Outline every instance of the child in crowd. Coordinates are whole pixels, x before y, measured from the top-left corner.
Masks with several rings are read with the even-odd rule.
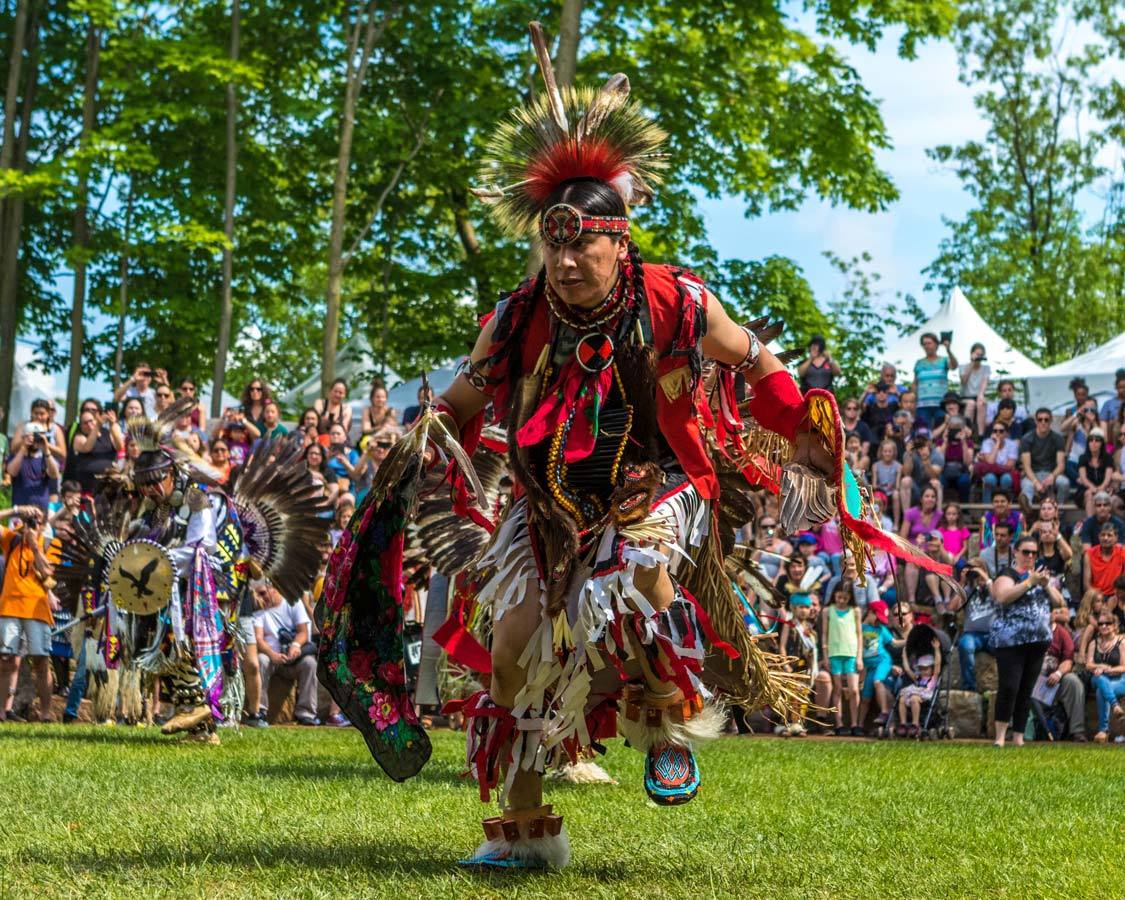
[[[876,727],[881,728],[889,717],[892,697],[884,681],[890,676],[893,663],[891,651],[895,644],[895,638],[889,627],[888,607],[884,601],[876,600],[868,603],[862,626],[863,667],[864,679],[861,695],[859,719],[861,723],[865,720],[872,698],[876,699],[880,711],[875,720]]]
[[[872,489],[892,498],[892,507],[893,519],[896,524],[901,520],[901,512],[899,499],[901,482],[902,464],[897,458],[897,446],[895,441],[888,439],[882,441],[879,446],[878,456],[871,468],[871,483]]]
[[[899,724],[896,728],[896,736],[919,737],[921,729],[921,705],[933,698],[941,672],[942,660],[940,643],[935,635],[931,640],[929,649],[916,655],[908,651],[903,654],[905,674],[913,681],[900,691],[898,707]],[[906,725],[908,709],[910,716],[910,724]],[[919,625],[919,629],[929,626]]]
[[[969,529],[964,525],[961,507],[956,503],[948,503],[945,508],[941,524],[938,529],[941,535],[943,546],[955,562],[964,559],[966,555],[970,533]]]
[[[857,477],[864,478],[870,467],[872,460],[863,452],[862,441],[858,433],[852,432],[847,436],[845,444],[845,452],[846,460]]]
[[[838,518],[834,517],[819,526],[819,549],[817,555],[830,570],[833,576],[839,577],[842,570],[842,562],[844,554],[844,545],[840,535]]]
[[[831,702],[835,710],[836,734],[842,736],[850,733],[843,723],[843,704],[845,687],[850,708],[851,735],[862,736],[863,731],[859,724],[859,672],[863,670],[862,652],[861,619],[850,582],[841,580],[836,583],[828,604],[821,615],[821,635],[823,655],[828,659],[832,686]]]
[[[818,705],[822,705],[820,694],[823,690],[825,706],[830,688],[830,680],[827,672],[820,672],[817,648],[817,638],[811,615],[812,606],[810,596],[806,593],[796,592],[789,597],[788,620],[781,626],[779,643],[782,655],[791,660],[785,666],[786,671],[807,674],[811,689],[815,689],[818,695],[815,700]],[[775,733],[791,736],[803,736],[807,733],[802,721],[806,717],[808,706],[806,702],[798,711],[799,715],[796,722],[783,723],[775,728]]]

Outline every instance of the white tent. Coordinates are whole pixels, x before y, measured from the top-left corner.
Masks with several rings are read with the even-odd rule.
[[[971,346],[975,343],[982,343],[986,350],[986,362],[991,368],[993,380],[999,377],[1025,378],[1042,373],[1042,368],[996,333],[977,312],[959,288],[955,288],[934,315],[913,332],[890,342],[883,355],[884,360],[898,367],[900,381],[905,382],[912,378],[914,363],[924,355],[920,345],[920,338],[923,333],[931,332],[940,337],[942,332],[952,332],[952,350],[959,363],[969,362]]]
[[[364,335],[357,333],[350,338],[338,352],[335,367],[336,377],[345,379],[350,387],[349,400],[360,404],[360,409],[367,400],[370,376],[378,371],[378,366],[369,342]],[[288,407],[303,409],[311,406],[321,395],[320,373],[318,371],[280,397],[281,402]],[[394,385],[402,380],[394,371],[386,370],[384,381],[389,385]]]
[[[30,405],[36,399],[55,399],[57,395],[54,375],[29,368],[35,357],[34,349],[29,345],[22,343],[16,343],[13,385],[10,400],[9,431],[14,431],[15,424],[27,420],[30,415]],[[62,419],[62,404],[59,403],[59,419]]]
[[[1056,364],[1028,379],[1029,395],[1033,406],[1046,406],[1052,408],[1072,401],[1073,397],[1068,387],[1071,380],[1080,376],[1086,380],[1092,395],[1108,396],[1114,392],[1115,371],[1125,368],[1125,332],[1095,348],[1070,360]]]

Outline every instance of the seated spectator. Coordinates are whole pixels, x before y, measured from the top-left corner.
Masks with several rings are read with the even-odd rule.
[[[960,397],[964,406],[964,417],[978,434],[985,432],[987,407],[985,396],[991,373],[990,366],[985,363],[986,353],[984,346],[979,342],[973,344],[970,350],[970,362],[959,367],[959,373],[961,386]]]
[[[943,396],[941,404],[941,412],[938,424],[931,428],[931,439],[936,442],[945,432],[948,426],[948,422],[951,417],[961,417],[961,401],[959,395],[953,391],[949,391]],[[963,417],[960,424],[964,425]]]
[[[870,466],[870,459],[863,449],[863,443],[858,433],[852,432],[845,432],[845,459],[858,479],[862,480],[866,478],[866,474]]]
[[[303,431],[311,426],[316,428],[319,435],[320,431],[319,427],[320,421],[320,414],[313,408],[306,408],[302,413],[298,423],[298,429]]]
[[[1075,496],[1076,504],[1084,508],[1087,516],[1093,515],[1095,498],[1099,493],[1107,495],[1112,484],[1113,462],[1107,450],[1104,432],[1099,428],[1093,428],[1088,435],[1088,445],[1078,462],[1078,475]]]
[[[288,435],[288,428],[281,421],[281,415],[280,408],[274,400],[270,399],[265,402],[263,406],[261,429],[263,439],[268,440]]]
[[[896,736],[919,737],[921,730],[921,706],[932,699],[937,688],[943,664],[940,642],[935,633],[929,651],[916,655],[904,652],[903,657],[905,674],[911,682],[899,692],[898,705],[899,724],[896,728]]]
[[[1115,580],[1125,573],[1125,547],[1117,543],[1117,527],[1111,522],[1104,522],[1099,531],[1099,545],[1085,550],[1085,565],[1083,575],[1083,584],[1084,590],[1096,589],[1107,597],[1113,594]]]
[[[230,448],[225,440],[218,438],[212,442],[208,453],[209,465],[218,473],[218,484],[227,485],[230,481],[232,465],[230,458]]]
[[[755,536],[755,547],[754,558],[767,577],[772,581],[776,581],[783,561],[792,556],[795,549],[779,534],[776,516],[765,514],[758,520]]]
[[[971,533],[964,523],[961,508],[957,503],[950,503],[945,506],[941,523],[938,529],[941,535],[944,547],[954,561],[964,558],[967,552],[969,538]]]
[[[1039,556],[1035,567],[1046,569],[1051,575],[1055,586],[1070,605],[1072,600],[1067,584],[1067,577],[1073,555],[1073,551],[1069,543],[1060,537],[1057,519],[1035,523],[1042,526],[1032,533],[1038,537],[1039,545]]]
[[[159,384],[154,388],[155,404],[155,414],[159,415],[165,412],[173,403],[175,398],[171,387],[166,384]]]
[[[817,537],[810,533],[803,533],[797,537],[796,542],[797,553],[805,562],[806,577],[802,580],[809,585],[811,575],[816,580],[806,589],[820,592],[827,583],[831,575],[830,571],[821,558],[817,555],[818,545]]]
[[[1008,433],[1008,427],[1005,423],[998,421],[993,423],[988,437],[981,442],[981,449],[973,463],[973,479],[981,483],[981,499],[986,503],[991,503],[993,490],[1000,487],[1011,493],[1016,487],[1016,482],[1019,477],[1016,467],[1019,462],[1019,442],[1011,438]]]
[[[1106,608],[1110,610],[1117,617],[1119,625],[1119,630],[1125,629],[1125,575],[1117,579],[1114,583],[1114,593],[1106,598]]]
[[[1022,437],[1029,415],[1026,407],[1016,403],[1014,382],[1008,379],[1002,379],[997,386],[998,398],[988,403],[986,419],[989,423],[1001,418],[1008,424],[1012,437],[1018,440]]]
[[[129,397],[122,403],[121,412],[121,420],[124,426],[127,426],[130,421],[135,419],[147,417],[146,409],[141,399],[134,397]]]
[[[878,380],[887,386],[887,393],[892,405],[897,405],[899,397],[906,387],[897,383],[897,369],[895,365],[890,363],[885,363],[881,366]],[[865,407],[875,402],[876,384],[869,384],[865,389],[861,404]]]
[[[939,341],[937,335],[927,332],[921,336],[920,341],[925,355],[915,363],[913,390],[917,398],[917,408],[914,419],[932,430],[942,419],[941,403],[948,389],[949,372],[956,369],[958,365],[956,358],[953,354],[949,340]],[[937,352],[940,345],[947,351],[945,357],[939,357]]]
[[[6,561],[0,596],[0,691],[3,695],[0,705],[0,720],[23,720],[13,708],[20,664],[23,655],[27,655],[36,683],[39,705],[39,721],[51,722],[51,672],[49,664],[51,649],[51,629],[54,623],[53,612],[59,604],[47,587],[52,582],[54,565],[58,562],[58,544],[50,542],[44,534],[45,515],[37,506],[21,505],[0,512],[0,520],[8,520],[17,515],[22,521],[22,528],[0,527],[0,552]]]
[[[928,428],[927,424],[919,419],[917,412],[918,405],[917,394],[912,390],[906,390],[900,394],[898,407],[899,411],[909,414],[911,429],[911,434],[916,428],[924,427]]]
[[[1112,513],[1111,498],[1107,492],[1097,492],[1093,498],[1093,513],[1084,520],[1080,532],[1080,538],[1083,548],[1087,550],[1099,543],[1099,534],[1103,525],[1109,521],[1117,530],[1117,542],[1125,544],[1125,521]]]
[[[413,425],[420,415],[424,405],[433,404],[434,392],[432,387],[426,386],[418,388],[417,395],[417,403],[406,408],[403,413],[401,424],[404,430]]]
[[[268,384],[263,379],[253,378],[247,385],[242,394],[240,406],[248,425],[253,426],[250,432],[252,438],[256,440],[260,437],[267,434],[269,430],[265,423],[265,409],[267,404],[273,401]]]
[[[858,435],[863,455],[868,456],[872,453],[873,448],[877,446],[876,436],[866,422],[860,416],[861,407],[859,401],[854,398],[847,398],[841,406],[841,417],[845,434],[854,433]]]
[[[991,578],[995,579],[1002,570],[1014,567],[1015,555],[1013,547],[1013,529],[1007,521],[997,521],[993,527],[993,544],[981,551],[980,558],[985,565]]]
[[[72,441],[72,452],[68,458],[70,477],[78,483],[82,491],[92,495],[97,485],[97,478],[116,464],[119,451],[124,449],[124,436],[116,422],[110,423],[102,414],[96,401],[86,401],[78,420],[78,426]]]
[[[327,459],[325,465],[325,474],[328,479],[336,481],[341,491],[347,491],[352,481],[358,473],[356,467],[359,461],[359,453],[348,445],[347,434],[342,424],[336,423],[330,428],[329,435],[330,442],[327,451]]]
[[[805,594],[810,595],[816,592],[810,587],[806,586],[807,563],[805,557],[797,554],[785,562],[782,571],[774,585],[787,603],[793,594]]]
[[[1029,532],[1037,536],[1048,523],[1053,523],[1057,532],[1065,537],[1071,529],[1062,522],[1059,515],[1059,508],[1057,502],[1052,497],[1045,497],[1041,503],[1035,522],[1030,527]],[[1095,543],[1096,541],[1096,530],[1095,532]]]
[[[60,486],[61,507],[48,517],[48,527],[45,532],[47,537],[52,538],[69,529],[81,510],[82,498],[82,487],[77,481],[69,480],[64,480]]]
[[[909,507],[904,513],[899,535],[925,551],[927,538],[931,532],[935,532],[941,522],[942,516],[936,489],[927,485],[922,492],[919,505]],[[905,568],[905,582],[907,595],[904,599],[913,604],[915,600],[919,576],[918,566],[908,563]]]
[[[1098,617],[1106,607],[1105,598],[1101,592],[1096,590],[1089,590],[1084,593],[1074,620],[1074,628],[1072,634],[1076,650],[1076,659],[1084,669],[1088,645],[1096,633]]]
[[[343,426],[346,435],[351,431],[352,411],[347,402],[348,386],[345,380],[337,378],[331,385],[327,396],[316,400],[313,407],[319,416],[318,427],[322,435],[328,435],[333,424],[339,424]]]
[[[37,407],[42,401],[33,402],[33,419],[19,429],[12,443],[12,451],[4,470],[11,480],[13,503],[18,506],[35,506],[45,512],[49,506],[52,486],[61,476],[59,463],[49,447],[47,426],[42,420],[47,410],[46,406]]]
[[[206,436],[202,430],[192,424],[192,418],[190,412],[176,419],[171,435],[172,443],[182,448],[189,448],[193,453],[201,454],[201,449],[206,447]]]
[[[991,592],[992,576],[985,562],[978,558],[969,561],[961,572],[960,581],[964,589],[963,596],[954,596],[950,605],[951,612],[963,609],[963,619],[957,644],[962,690],[977,691],[975,675],[975,654],[981,651],[990,652],[988,638],[996,610],[996,604]]]
[[[1117,420],[1120,412],[1125,402],[1125,371],[1119,369],[1115,376],[1115,396],[1105,401],[1100,412],[1100,419],[1107,422]]]
[[[329,476],[326,466],[326,452],[323,446],[319,442],[306,446],[304,453],[305,462],[312,479],[323,486],[326,509],[320,514],[326,518],[332,518],[331,508],[339,491],[339,486],[337,481]]]
[[[1042,407],[1035,412],[1035,428],[1021,439],[1020,449],[1022,482],[1021,495],[1029,505],[1041,496],[1052,493],[1060,505],[1066,504],[1070,486],[1065,474],[1065,462],[1064,443],[1062,436],[1052,428],[1052,415],[1049,409]]]
[[[797,368],[800,387],[803,392],[813,388],[817,388],[831,391],[833,383],[835,377],[841,375],[842,371],[839,366],[826,351],[826,343],[824,337],[820,335],[813,335],[809,341],[807,357],[799,363]]]
[[[310,621],[302,603],[288,603],[273,586],[260,581],[254,587],[257,608],[254,614],[255,634],[259,658],[262,706],[258,713],[264,718],[268,713],[269,683],[277,675],[288,681],[296,681],[298,694],[294,714],[295,721],[300,725],[315,726],[321,724],[317,716],[317,695],[316,654],[304,652],[306,645],[310,646]]]
[[[1072,416],[1068,416],[1060,423],[1059,430],[1066,440],[1066,474],[1073,484],[1077,481],[1079,460],[1086,451],[1090,433],[1101,426],[1097,416],[1096,403],[1092,398]]]
[[[992,545],[994,539],[993,532],[997,523],[1004,522],[1009,525],[1011,537],[1016,540],[1023,534],[1025,523],[1023,517],[1019,510],[1012,508],[1008,494],[1002,490],[998,490],[993,493],[991,500],[991,509],[987,510],[982,517],[980,530],[982,550]]]
[[[334,514],[333,524],[329,531],[329,537],[333,549],[347,527],[356,508],[356,497],[348,492],[340,495],[336,503]]]
[[[1091,683],[1095,690],[1098,714],[1098,729],[1093,740],[1104,744],[1108,738],[1111,713],[1122,714],[1120,699],[1125,696],[1125,654],[1117,618],[1104,611],[1098,616],[1096,637],[1088,643],[1086,666],[1091,675]]]
[[[960,415],[953,414],[947,417],[942,426],[942,432],[936,440],[936,449],[944,458],[944,465],[941,475],[941,482],[947,491],[956,490],[961,503],[969,503],[974,455],[974,448],[970,430]]]
[[[892,500],[893,519],[896,527],[901,520],[901,484],[902,464],[896,457],[897,448],[894,440],[886,439],[880,443],[878,456],[871,466],[870,484],[874,491],[881,492]]]
[[[874,438],[880,440],[889,436],[893,427],[893,421],[894,413],[897,407],[897,402],[892,402],[889,385],[881,381],[874,386],[874,391],[870,402],[864,408],[862,420],[869,428]]]
[[[196,382],[190,377],[181,378],[178,392],[181,398],[191,398],[196,401],[189,414],[192,427],[202,430],[207,422],[207,415],[199,398]]]
[[[945,465],[944,454],[934,448],[925,429],[920,429],[905,443],[900,491],[900,501],[902,508],[906,509],[919,502],[924,488],[932,487],[935,493],[937,504],[941,503],[943,488],[941,478]]]
[[[368,435],[396,425],[396,411],[388,405],[388,394],[384,382],[378,378],[374,378],[370,385],[368,406],[363,410],[361,428],[362,434]],[[421,387],[418,394],[422,394]]]
[[[1125,426],[1118,425],[1113,433],[1116,438],[1116,445],[1113,455],[1114,464],[1112,468],[1111,485],[1110,492],[1112,496],[1115,509],[1119,513],[1125,510]]]
[[[1061,708],[1067,722],[1067,732],[1070,739],[1076,742],[1086,742],[1085,723],[1085,688],[1081,680],[1074,672],[1074,644],[1068,628],[1069,610],[1064,600],[1057,596],[1051,598],[1051,617],[1052,637],[1042,664],[1041,674],[1046,677],[1046,687],[1056,689],[1053,706]]]

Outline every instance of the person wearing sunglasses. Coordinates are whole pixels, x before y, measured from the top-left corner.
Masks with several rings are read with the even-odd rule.
[[[1044,406],[1036,410],[1034,418],[1035,426],[1033,431],[1024,435],[1020,445],[1020,455],[1022,475],[1021,495],[1028,505],[1044,495],[1052,494],[1060,505],[1065,504],[1069,495],[1070,482],[1065,473],[1065,439],[1052,427],[1053,419],[1051,411]]]
[[[190,414],[192,427],[202,430],[207,419],[199,395],[198,386],[192,377],[185,377],[179,382],[178,393],[181,398],[192,398],[195,402]]]
[[[1043,660],[1052,638],[1050,604],[1052,600],[1066,602],[1052,584],[1049,570],[1035,567],[1039,551],[1037,539],[1025,534],[1017,543],[1013,565],[1002,570],[993,582],[992,593],[998,606],[989,632],[988,643],[996,660],[998,672],[998,689],[995,706],[996,747],[1004,747],[1010,727],[1014,744],[1021,747],[1029,713],[1031,691],[1042,669]]]
[[[1096,743],[1105,743],[1108,739],[1111,715],[1123,716],[1120,699],[1125,697],[1125,654],[1122,637],[1119,633],[1117,618],[1109,611],[1104,609],[1097,618],[1096,635],[1087,647],[1086,666],[1091,675],[1091,684],[1095,688],[1098,714],[1098,729],[1093,738]]]

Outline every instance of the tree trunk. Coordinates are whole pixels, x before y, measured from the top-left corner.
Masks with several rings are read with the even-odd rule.
[[[237,124],[238,102],[236,86],[232,80],[226,86],[227,115],[226,126],[226,171],[224,209],[224,233],[226,240],[222,262],[221,310],[218,344],[215,362],[211,400],[211,417],[216,418],[220,417],[226,364],[231,336],[233,308],[232,290],[233,268],[233,221],[236,190],[237,156]],[[235,62],[239,59],[240,41],[240,0],[232,0],[230,58]]]
[[[74,266],[74,281],[71,322],[70,359],[64,423],[68,426],[77,418],[84,339],[84,306],[86,295],[87,255],[89,243],[89,228],[87,202],[89,170],[84,166],[80,173],[77,189],[73,236]],[[91,17],[87,30],[86,63],[80,146],[87,148],[95,125],[101,30]]]
[[[481,314],[488,312],[496,302],[488,272],[481,258],[481,246],[473,223],[469,213],[468,192],[462,189],[458,189],[452,192],[451,199],[454,221],[461,244],[466,255],[467,267],[473,278],[476,292],[477,311]]]
[[[337,352],[342,282],[344,269],[343,248],[346,219],[346,207],[356,103],[363,85],[372,49],[386,22],[377,28],[374,0],[368,0],[349,30],[346,51],[345,86],[337,161],[333,187],[331,220],[327,266],[326,311],[321,374],[322,396],[327,396],[328,390],[335,376],[335,360]],[[363,47],[359,50],[361,30],[363,35]]]
[[[560,88],[574,86],[576,76],[578,47],[581,36],[580,23],[584,0],[564,0],[560,14],[558,40],[554,65],[556,81]],[[537,273],[542,263],[541,253],[537,242],[533,240],[529,251],[524,273],[529,277]]]
[[[0,201],[0,362],[0,433],[7,433],[10,419],[10,403],[15,371],[15,342],[18,317],[18,260],[23,209],[23,197],[16,196]],[[4,99],[2,135],[0,139],[0,170],[19,168],[23,162],[17,158],[15,122],[27,35],[34,30],[34,15],[29,26],[29,0],[18,0]],[[31,62],[28,75],[29,89],[25,94],[20,138],[26,143],[26,132],[30,117],[31,88],[38,67]]]
[[[119,283],[118,316],[115,341],[115,350],[113,374],[113,389],[115,393],[120,386],[122,379],[123,353],[126,316],[128,307],[128,284],[131,216],[133,199],[133,186],[131,180],[126,201],[125,220],[122,249],[119,264]]]

